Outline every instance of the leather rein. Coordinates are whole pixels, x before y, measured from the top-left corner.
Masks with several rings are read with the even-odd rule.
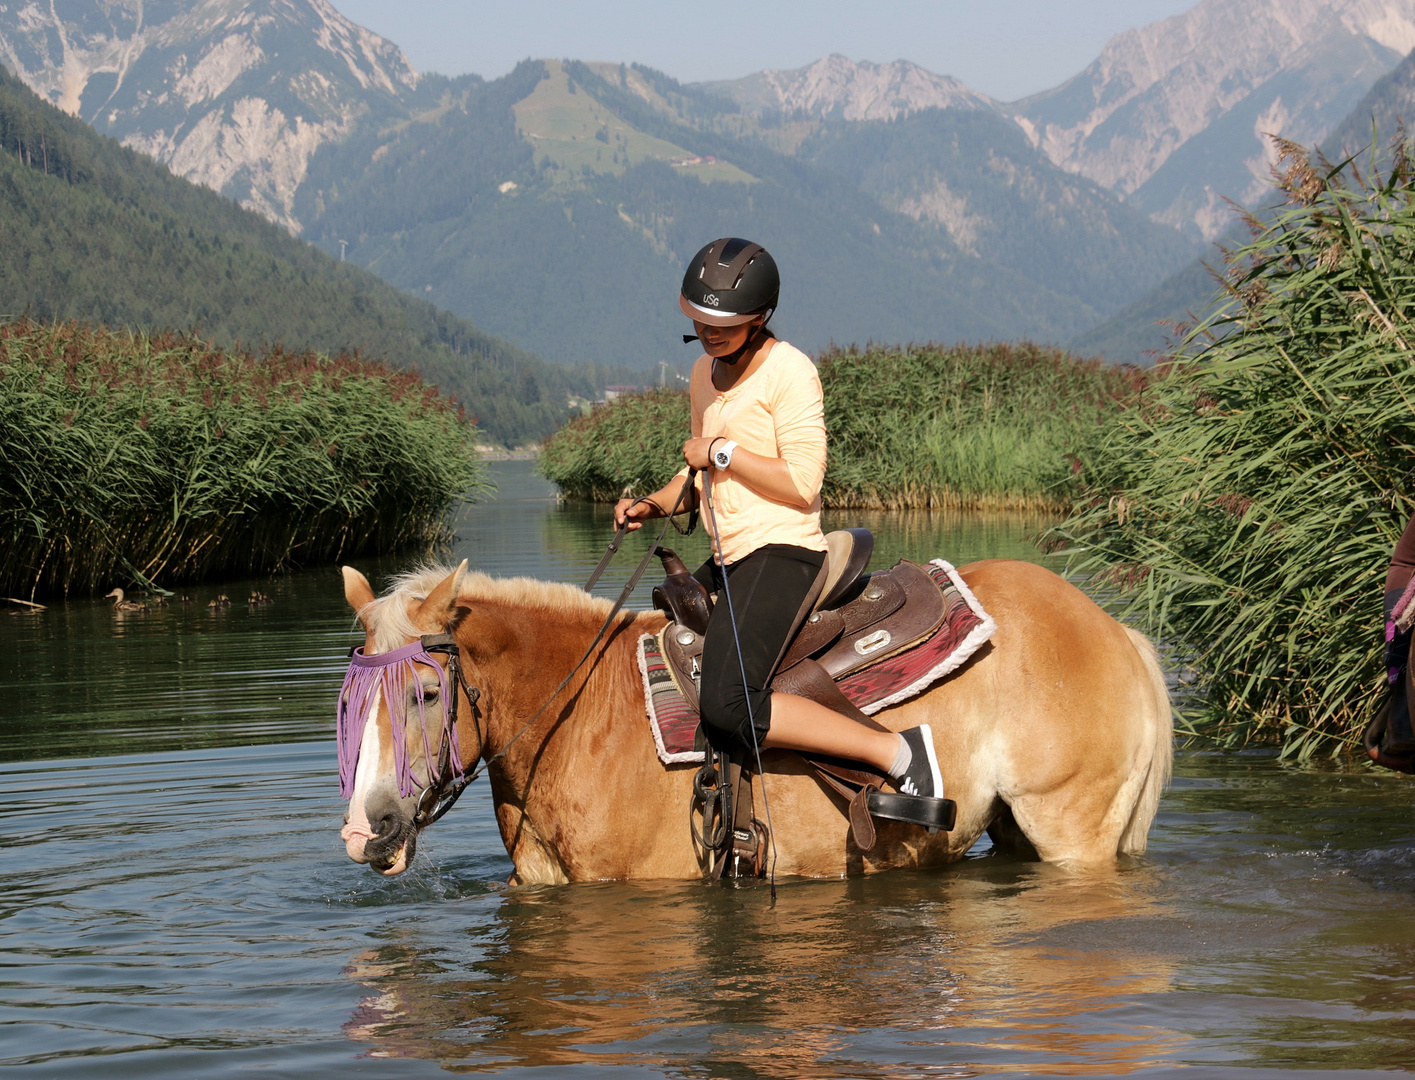
[[[461,666],[460,649],[451,631],[424,636],[420,639],[424,652],[446,652],[448,673],[451,677],[450,703],[443,702],[446,719],[440,739],[436,772],[419,794],[413,819],[414,827],[421,828],[436,822],[451,809],[463,792],[515,743],[539,718],[585,664],[601,641],[637,585],[649,563],[656,555],[670,525],[685,535],[693,532],[697,520],[695,506],[686,530],[672,520],[691,492],[697,470],[690,467],[683,486],[656,539],[630,576],[595,636],[579,660],[530,719],[526,721],[502,748],[469,771],[459,770],[454,762],[448,733],[456,730],[459,696],[466,695],[478,738],[478,758],[484,753],[485,739],[478,702],[482,692],[467,681]],[[588,593],[615,555],[628,530],[629,520],[626,516],[584,588]]]

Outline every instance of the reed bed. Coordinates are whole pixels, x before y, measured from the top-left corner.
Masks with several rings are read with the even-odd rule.
[[[559,486],[566,498],[598,502],[614,501],[626,494],[648,494],[666,483],[682,464],[682,447],[690,428],[690,408],[687,390],[658,390],[621,397],[567,422],[544,442],[537,464],[544,475]]]
[[[1107,432],[1089,475],[1091,487],[1053,539],[1071,545],[1072,566],[1118,587],[1129,613],[1191,658],[1195,684],[1182,712],[1191,732],[1227,746],[1274,742],[1295,760],[1339,752],[1353,744],[1384,691],[1381,647],[1383,578],[1394,544],[1415,506],[1415,325],[1415,179],[1404,146],[1396,146],[1386,174],[1352,161],[1331,167],[1292,143],[1280,142],[1279,187],[1286,201],[1266,223],[1248,217],[1251,240],[1227,255],[1220,303],[1183,341],[1179,352],[1152,385],[1142,407],[1120,417]]]
[[[460,408],[417,377],[354,356],[272,351],[264,355],[217,349],[192,335],[120,333],[97,327],[21,319],[0,325],[0,592],[28,596],[101,592],[115,585],[164,586],[235,574],[262,573],[430,541],[441,535],[448,505],[487,487],[475,449],[476,430]]]
[[[1098,361],[1073,359],[1062,351],[1033,345],[992,344],[972,346],[911,345],[906,347],[830,350],[818,359],[830,444],[822,504],[837,508],[1057,509],[1068,505],[1074,480],[1105,422],[1142,392],[1146,377],[1134,368],[1105,367]],[[681,466],[681,448],[689,428],[689,398],[684,391],[656,391],[620,399],[568,423],[546,442],[540,459],[542,471],[570,498],[602,502],[657,489]]]
[[[996,343],[947,347],[933,345],[827,351],[819,360],[830,446],[830,463],[822,496],[826,506],[846,508],[1052,509],[1068,505],[1072,487],[1105,423],[1143,391],[1145,374],[1132,366],[1106,366],[1098,360],[1074,358],[1062,350],[1029,344]]]

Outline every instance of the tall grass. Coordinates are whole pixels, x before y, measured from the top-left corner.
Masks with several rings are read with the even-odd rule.
[[[1097,360],[1076,360],[1061,350],[1027,343],[830,350],[819,360],[831,454],[822,500],[832,507],[906,508],[910,507],[1039,509],[1065,505],[1073,482],[1104,423],[1144,387],[1145,375],[1132,367],[1107,367]]]
[[[1105,421],[1144,387],[1143,373],[1074,359],[1059,350],[1029,345],[996,344],[950,347],[931,345],[827,351],[819,360],[829,445],[823,504],[841,508],[1052,508],[1066,505],[1074,479]],[[540,460],[542,471],[573,499],[606,500],[655,490],[681,465],[681,448],[689,427],[689,406],[686,392],[658,391],[620,399],[566,425],[546,443]]]
[[[569,498],[600,502],[617,500],[626,492],[643,495],[659,489],[682,465],[682,446],[690,430],[690,408],[687,390],[652,390],[643,394],[623,396],[584,415],[571,419],[542,444],[538,467]]]
[[[1180,353],[1146,395],[1145,404],[1113,424],[1089,476],[1094,487],[1055,535],[1073,544],[1074,566],[1122,586],[1131,613],[1193,657],[1198,692],[1184,712],[1194,731],[1228,746],[1271,741],[1295,758],[1338,751],[1357,737],[1384,683],[1380,654],[1382,580],[1395,541],[1415,505],[1415,328],[1415,183],[1404,146],[1396,147],[1388,173],[1314,163],[1300,147],[1283,142],[1278,180],[1286,203],[1266,224],[1250,218],[1251,242],[1227,255],[1221,306],[1184,340]]]
[[[449,503],[486,485],[474,448],[475,429],[457,407],[415,376],[353,357],[273,351],[263,356],[219,350],[194,337],[121,333],[70,323],[51,324],[23,319],[0,325],[0,590],[25,595],[100,591],[117,584],[177,584],[226,574],[260,572],[392,548],[438,536]]]

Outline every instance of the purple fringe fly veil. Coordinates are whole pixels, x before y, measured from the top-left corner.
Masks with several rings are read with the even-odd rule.
[[[379,691],[390,712],[395,766],[401,797],[408,797],[435,780],[431,774],[425,785],[413,773],[407,746],[407,686],[420,686],[416,665],[423,662],[438,672],[442,718],[437,746],[431,742],[422,693],[416,697],[425,758],[430,772],[436,768],[443,739],[449,747],[451,766],[459,777],[464,772],[458,737],[450,718],[450,699],[447,672],[424,648],[420,640],[387,653],[366,656],[362,648],[355,649],[340,692],[336,726],[341,798],[351,799],[366,718]]]

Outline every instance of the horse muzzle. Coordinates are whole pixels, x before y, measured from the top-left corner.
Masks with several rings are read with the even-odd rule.
[[[390,802],[381,807],[378,812],[368,815],[366,822],[347,817],[341,833],[348,856],[355,862],[366,864],[384,876],[395,876],[407,869],[416,852],[417,829],[408,813],[396,803]]]

